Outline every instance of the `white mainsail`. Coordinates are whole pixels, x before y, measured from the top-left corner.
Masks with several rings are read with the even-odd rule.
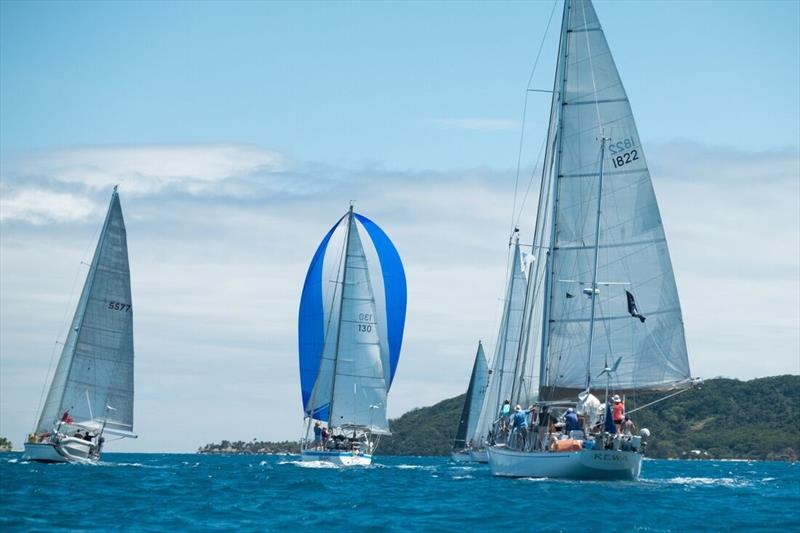
[[[460,419],[454,444],[454,450],[462,449],[472,442],[475,436],[481,409],[488,384],[489,370],[482,343],[479,341],[474,363]]]
[[[133,367],[134,363],[132,305],[126,231],[118,194],[115,187],[89,271],[36,429],[37,434],[50,432],[66,410],[75,423],[105,422],[105,428],[125,433],[133,430]]]
[[[589,0],[568,0],[565,5],[544,172],[534,242],[538,260],[530,288],[531,304],[527,312],[526,345],[540,365],[540,394],[544,399],[573,398],[578,391],[606,386],[606,378],[595,382],[602,371],[618,361],[609,382],[614,391],[639,390],[659,390],[689,385],[690,375],[680,305],[659,210],[630,105],[593,6]]]
[[[520,344],[525,303],[526,278],[521,259],[520,245],[517,239],[513,246],[503,311],[489,379],[489,383],[480,412],[472,445],[477,447],[482,446],[498,416],[499,411],[504,401],[511,398],[515,371]]]

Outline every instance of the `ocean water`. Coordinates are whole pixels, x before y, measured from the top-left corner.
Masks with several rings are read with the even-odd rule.
[[[753,530],[800,531],[800,464],[768,462],[679,461],[645,460],[640,482],[580,482],[549,480],[492,478],[486,465],[453,464],[444,458],[379,457],[373,466],[347,469],[300,463],[296,456],[206,456],[186,454],[106,454],[101,465],[45,465],[21,462],[19,454],[0,454],[0,531],[33,531],[114,529],[152,531],[193,530],[363,531],[380,529],[386,531],[644,531],[653,532]]]

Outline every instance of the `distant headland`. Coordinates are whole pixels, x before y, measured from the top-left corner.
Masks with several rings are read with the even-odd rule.
[[[648,457],[667,459],[693,458],[706,459],[737,459],[798,461],[800,453],[800,375],[783,375],[745,381],[723,378],[708,379],[701,387],[638,412],[634,418],[638,427],[650,429],[653,438],[648,449]],[[432,406],[414,409],[389,422],[392,435],[381,439],[376,454],[384,455],[442,456],[450,453],[464,399],[462,395],[444,400]],[[264,442],[255,440],[248,442],[223,442],[202,446],[197,453],[234,454],[256,454],[299,453],[299,443],[295,441]],[[657,396],[638,395],[625,398],[628,409],[647,403]]]

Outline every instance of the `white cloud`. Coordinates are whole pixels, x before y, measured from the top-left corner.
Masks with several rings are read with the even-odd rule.
[[[0,196],[0,221],[18,220],[38,225],[42,224],[67,222],[84,220],[93,214],[99,211],[99,206],[86,197],[68,193],[55,192],[38,188],[32,189],[8,190],[4,187]]]
[[[45,179],[63,184],[81,185],[90,190],[107,190],[117,184],[129,194],[155,194],[166,189],[185,191],[193,194],[210,193],[236,194],[221,182],[250,178],[284,170],[287,162],[275,152],[249,145],[233,144],[195,145],[147,145],[67,148],[38,154],[25,158],[17,163],[12,170],[14,177],[30,179]]]

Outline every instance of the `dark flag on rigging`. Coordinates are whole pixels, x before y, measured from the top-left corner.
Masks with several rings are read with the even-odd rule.
[[[640,313],[636,305],[634,297],[632,293],[626,290],[628,310],[632,317],[637,317],[643,324],[647,318]]]

